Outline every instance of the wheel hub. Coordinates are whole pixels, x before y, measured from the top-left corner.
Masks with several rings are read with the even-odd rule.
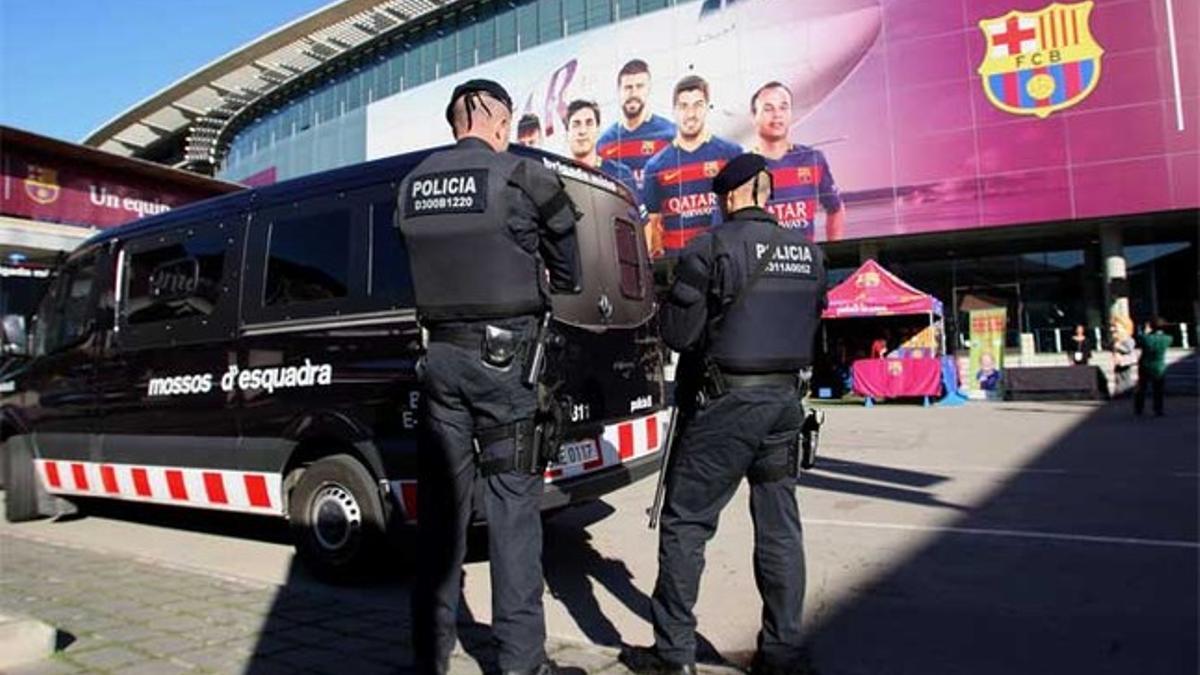
[[[318,543],[324,548],[331,551],[343,548],[360,528],[362,520],[361,510],[352,493],[340,485],[332,484],[322,488],[313,499],[310,511],[310,520],[313,524],[313,532]]]

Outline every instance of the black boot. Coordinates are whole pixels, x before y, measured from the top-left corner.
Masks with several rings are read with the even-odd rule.
[[[560,667],[552,660],[547,660],[531,670],[509,670],[503,671],[503,675],[586,675],[586,671],[580,668],[574,667]]]
[[[682,664],[673,662],[664,658],[652,647],[643,647],[631,646],[623,648],[619,656],[619,661],[630,670],[640,675],[696,675],[697,671],[694,663]]]

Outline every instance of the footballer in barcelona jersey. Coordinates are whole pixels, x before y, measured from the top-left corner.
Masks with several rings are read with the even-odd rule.
[[[710,103],[709,86],[703,78],[690,74],[679,81],[674,88],[673,103],[678,132],[673,142],[649,160],[645,170],[643,200],[648,213],[647,240],[651,256],[675,258],[691,239],[707,231],[719,218],[715,196],[711,190],[712,179],[728,161],[743,152],[738,144],[713,136],[706,125]]]
[[[615,160],[603,158],[596,152],[600,121],[600,109],[596,102],[579,99],[571,102],[568,107],[566,118],[568,147],[572,158],[581,163],[598,170],[625,185],[640,203],[640,194],[632,171],[624,164]]]
[[[644,168],[649,159],[668,145],[675,135],[675,125],[668,120],[651,112],[647,104],[651,80],[648,65],[640,59],[634,59],[624,65],[618,75],[618,86],[621,105],[621,116],[598,139],[598,152],[602,158],[621,162],[632,170],[637,181],[639,190],[643,189],[643,178]]]
[[[827,161],[822,152],[807,146],[791,143],[788,136],[792,120],[792,94],[786,86],[779,82],[769,82],[757,90],[750,101],[757,135],[757,144],[753,151],[766,159],[773,179],[774,191],[766,209],[775,216],[782,227],[803,230],[810,239],[815,239],[816,209],[818,202],[826,214],[825,241],[836,241],[844,237],[845,209]]]

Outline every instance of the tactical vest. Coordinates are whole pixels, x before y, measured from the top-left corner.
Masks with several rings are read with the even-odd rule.
[[[430,155],[408,174],[402,183],[398,197],[399,223],[408,251],[418,313],[424,322],[502,318],[537,313],[546,306],[539,281],[544,273],[535,251],[524,250],[512,235],[507,222],[510,195],[505,190],[523,159],[510,154],[493,152],[480,142],[465,142],[452,149]]]
[[[757,281],[709,325],[707,354],[723,371],[742,373],[794,372],[811,364],[814,339],[825,291],[826,275],[822,251],[800,231],[779,228],[764,212],[759,219],[753,211],[712,230],[715,253],[725,253],[731,260],[730,271],[739,277],[734,288],[745,289],[761,263],[765,265]]]

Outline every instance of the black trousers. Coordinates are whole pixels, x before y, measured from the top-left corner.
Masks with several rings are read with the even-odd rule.
[[[1145,405],[1146,388],[1153,388],[1152,401],[1154,413],[1161,416],[1164,412],[1165,377],[1161,376],[1156,376],[1144,368],[1139,370],[1139,375],[1134,394],[1135,414],[1142,415]]]
[[[802,532],[795,494],[796,480],[790,475],[761,481],[763,472],[787,467],[789,446],[794,443],[803,419],[803,410],[794,390],[778,388],[736,389],[710,403],[685,422],[673,452],[662,516],[658,559],[659,572],[652,599],[655,646],[660,656],[677,663],[694,663],[696,647],[694,606],[704,565],[704,548],[716,531],[721,512],[745,477],[751,479],[750,509],[754,525],[753,569],[763,608],[756,660],[766,666],[786,671],[799,658],[801,618],[805,586]]]
[[[456,620],[461,592],[462,572],[475,495],[480,495],[488,527],[494,637],[498,645],[499,666],[504,670],[530,670],[545,661],[545,630],[541,597],[543,588],[540,504],[544,486],[543,476],[513,471],[482,477],[477,467],[473,441],[478,431],[532,418],[536,409],[536,393],[521,382],[523,350],[505,370],[483,364],[480,347],[473,347],[469,338],[443,343],[433,339],[428,347],[424,377],[424,429],[419,451],[418,509],[420,553],[413,599],[415,665],[420,673],[446,673],[456,638]],[[510,437],[480,448],[483,461],[514,455],[515,443]],[[520,331],[531,338],[537,326],[533,318],[489,322]],[[485,323],[479,323],[480,341]]]

